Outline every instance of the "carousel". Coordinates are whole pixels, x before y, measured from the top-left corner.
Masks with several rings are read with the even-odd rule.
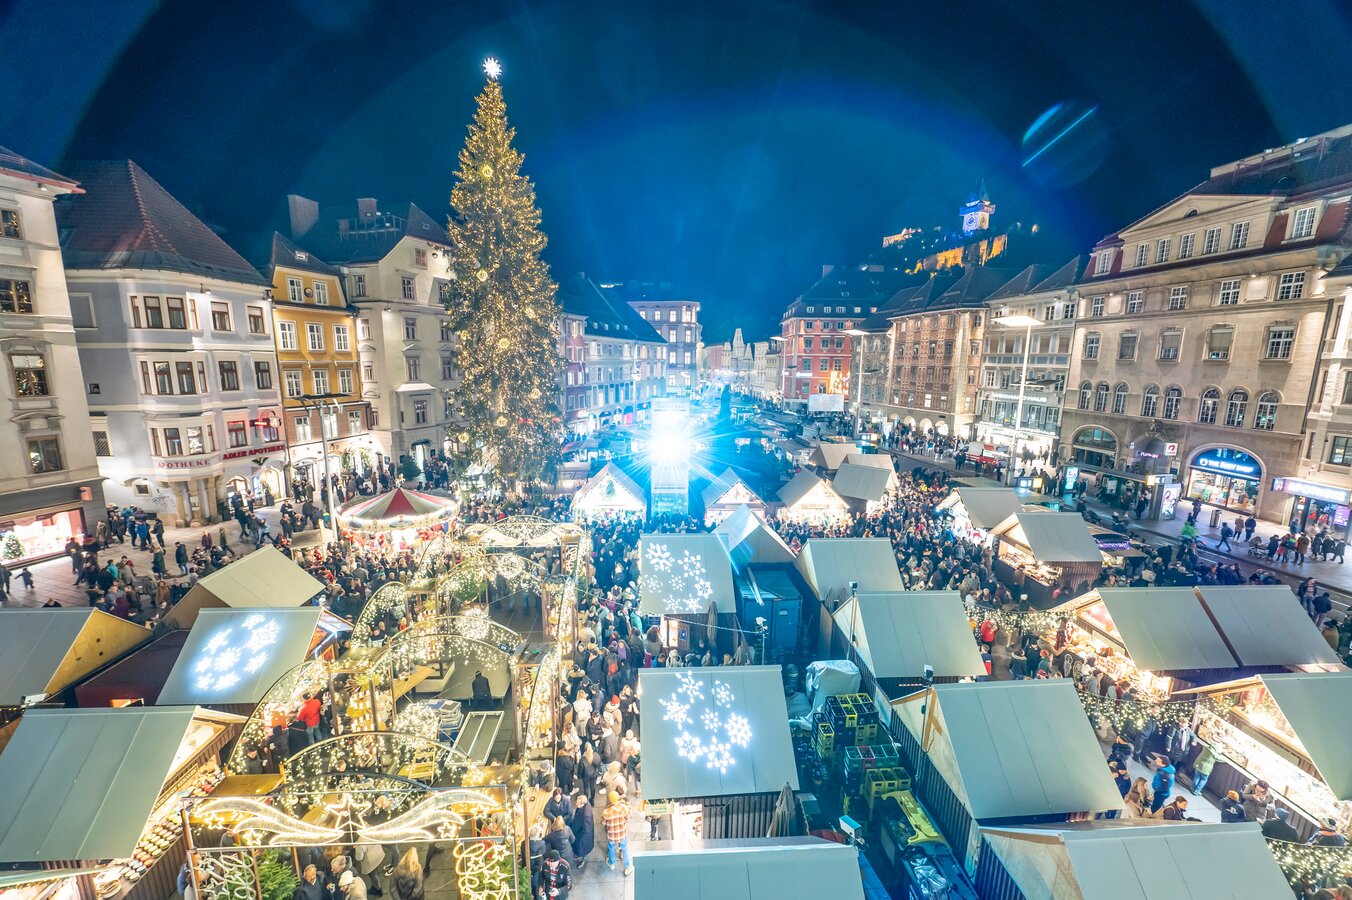
[[[412,549],[446,531],[459,510],[459,502],[454,499],[414,491],[399,487],[373,498],[360,499],[346,506],[336,514],[343,539],[354,544],[398,551]]]

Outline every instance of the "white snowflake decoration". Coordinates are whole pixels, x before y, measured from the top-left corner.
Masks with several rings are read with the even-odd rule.
[[[677,693],[685,694],[691,704],[696,700],[704,700],[704,695],[703,686],[693,674],[686,673],[679,676],[680,686],[677,688]]]
[[[666,721],[671,721],[679,727],[690,724],[692,720],[689,713],[689,704],[680,702],[673,695],[673,699],[660,701],[665,713],[664,717]]]
[[[725,730],[731,743],[744,748],[749,746],[752,733],[749,722],[744,716],[733,714],[728,717]]]
[[[682,732],[676,740],[676,747],[679,755],[687,760],[696,761],[704,754],[704,748],[700,739],[686,732]]]
[[[716,768],[721,772],[726,772],[727,768],[736,763],[729,744],[714,740],[705,748],[705,758],[706,766],[711,769]]]
[[[714,700],[719,706],[724,707],[729,706],[734,698],[734,695],[730,687],[724,681],[718,680],[714,682],[713,694]]]
[[[246,617],[238,625],[220,629],[206,641],[198,658],[192,665],[195,687],[201,691],[221,692],[235,686],[241,682],[241,672],[252,675],[262,670],[271,657],[271,651],[281,638],[281,627],[277,620],[260,613],[255,613]]]
[[[721,725],[721,720],[719,715],[715,710],[707,709],[700,715],[701,722],[706,730],[712,732],[717,732]]]
[[[705,685],[692,673],[683,673],[678,676],[678,685],[669,698],[659,700],[664,710],[664,718],[681,730],[675,741],[675,747],[681,758],[693,762],[703,761],[706,767],[724,773],[738,762],[738,750],[748,748],[754,733],[746,716],[726,711],[736,699],[733,689],[723,680],[715,680],[710,691],[712,703],[696,712],[691,709],[705,699]],[[700,728],[693,735],[688,728],[697,718]]]
[[[669,572],[672,567],[673,560],[669,549],[662,543],[647,543],[644,547],[648,562],[657,572]]]

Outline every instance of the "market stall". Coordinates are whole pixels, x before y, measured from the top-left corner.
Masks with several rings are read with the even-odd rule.
[[[1101,820],[1053,827],[983,828],[983,846],[974,882],[984,900],[1024,900],[1028,898],[1093,898],[1097,900],[1191,900],[1195,898],[1286,898],[1292,893],[1256,825],[1154,823],[1141,825],[1138,820]]]
[[[1329,671],[1343,669],[1337,653],[1327,643],[1286,585],[1251,585],[1231,586],[1205,585],[1198,588],[1202,604],[1244,667],[1276,666]]]
[[[1103,567],[1104,558],[1082,519],[1076,514],[1042,511],[1022,511],[1012,515],[991,530],[995,543],[995,573],[1002,581],[1013,586],[1017,595],[1027,595],[1027,601],[1039,609],[1053,605],[1059,597],[1075,597],[1087,591]]]
[[[752,564],[793,562],[795,555],[779,535],[767,524],[761,515],[742,505],[719,523],[712,531],[723,543],[735,568],[739,569]]]
[[[608,462],[574,494],[571,506],[574,519],[582,522],[614,516],[635,516],[641,519],[646,518],[647,508],[645,492],[631,477],[613,463]]]
[[[360,498],[350,503],[336,514],[344,538],[357,544],[368,543],[394,551],[411,549],[440,531],[445,531],[459,511],[459,500],[396,487],[390,491],[372,498]]]
[[[1119,810],[1123,801],[1104,763],[1104,756],[1072,683],[1062,680],[1025,680],[1021,681],[934,685],[891,704],[898,727],[891,729],[900,742],[902,759],[913,775],[913,788],[958,856],[969,867],[979,854],[979,827],[983,822],[1004,825],[1035,819],[1042,822],[1067,820],[1075,816]]]
[[[952,518],[950,526],[957,536],[983,544],[989,543],[990,531],[1024,509],[1025,503],[1012,488],[988,486],[960,486],[955,488],[938,505],[939,510],[948,511]]]
[[[886,593],[861,592],[845,601],[834,613],[833,619],[836,630],[862,667],[876,680],[882,680],[887,696],[900,696],[891,689],[899,678],[912,684],[925,677],[927,667],[934,678],[953,679],[986,674],[959,591],[907,591]]]
[[[817,524],[834,524],[849,514],[849,507],[845,500],[839,496],[829,482],[804,468],[779,490],[779,497],[782,505],[778,513],[780,519],[790,522],[803,522]]]
[[[188,630],[177,630],[163,635],[79,684],[74,690],[76,705],[81,708],[116,707],[135,705],[154,706],[190,634]]]
[[[883,452],[877,453],[871,453],[851,452],[844,461],[849,464],[873,467],[887,471],[890,475],[888,489],[896,489],[900,484],[900,480],[897,474],[894,459],[891,454]]]
[[[732,564],[724,545],[717,535],[705,533],[687,534],[652,533],[642,535],[639,544],[641,578],[640,585],[639,612],[646,615],[703,614],[714,604],[719,613],[735,613],[735,601],[732,582]]]
[[[221,779],[220,752],[237,733],[242,720],[235,716],[189,707],[172,709],[137,707],[99,710],[39,709],[27,713],[0,758],[0,821],[7,825],[0,835],[0,862],[20,867],[42,868],[99,869],[92,879],[99,896],[153,900],[174,895],[177,872],[185,856],[181,811],[182,798],[210,793]]]
[[[252,609],[297,607],[305,605],[324,592],[324,585],[280,551],[269,545],[261,548],[198,580],[162,620],[163,627],[170,629],[191,629],[202,609]]]
[[[834,441],[830,440],[821,440],[816,442],[809,457],[808,464],[827,472],[834,472],[844,463],[850,454],[857,452],[857,447],[854,443],[847,440]]]
[[[838,900],[864,900],[857,848],[813,837],[757,838],[738,840],[697,840],[651,843],[635,853],[634,896],[649,900],[768,900],[772,898],[817,897]]]
[[[857,513],[874,513],[881,509],[888,494],[890,484],[893,479],[893,473],[889,470],[846,462],[838,467],[831,483],[838,496],[845,500],[852,510]]]
[[[755,513],[763,515],[766,510],[766,504],[730,466],[704,489],[701,496],[704,510],[704,520],[706,527],[711,527],[723,521],[735,511],[744,506],[748,507]]]
[[[99,610],[92,609],[7,609],[0,612],[0,709],[17,710],[26,704],[44,701],[60,693],[97,670],[113,662],[150,639],[150,632],[140,626]]]
[[[831,612],[854,592],[900,592],[904,590],[891,542],[884,538],[824,538],[810,540],[803,546],[794,564],[820,602]]]
[[[786,783],[796,791],[799,783],[789,729],[783,682],[779,666],[740,666],[707,668],[644,669],[639,672],[639,691],[649,712],[645,713],[643,736],[643,789],[645,801],[674,801],[671,830],[675,840],[762,836],[780,791]]]

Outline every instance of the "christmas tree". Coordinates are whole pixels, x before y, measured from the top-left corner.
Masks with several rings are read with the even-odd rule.
[[[26,552],[20,540],[14,532],[10,532],[5,535],[0,553],[3,558],[9,560],[22,558]]]
[[[556,399],[560,365],[557,290],[540,255],[546,244],[532,183],[520,170],[524,156],[512,146],[515,131],[509,127],[495,60],[484,64],[489,79],[477,99],[477,109],[459,157],[449,230],[453,247],[452,277],[445,295],[446,308],[460,340],[460,366],[463,378],[456,405],[460,421],[455,430],[472,461],[495,472],[502,480],[531,480],[552,469],[561,445],[561,429]]]

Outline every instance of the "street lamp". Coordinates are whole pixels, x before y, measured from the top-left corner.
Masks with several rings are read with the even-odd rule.
[[[1007,475],[1007,484],[1014,484],[1014,463],[1018,448],[1018,441],[1022,428],[1022,417],[1028,373],[1029,357],[1031,346],[1031,333],[1034,328],[1042,325],[1042,321],[1032,316],[1021,314],[1006,314],[990,319],[995,324],[1011,328],[1025,328],[1025,335],[1022,368],[1017,398],[1014,431],[1011,439],[1010,458]]]

